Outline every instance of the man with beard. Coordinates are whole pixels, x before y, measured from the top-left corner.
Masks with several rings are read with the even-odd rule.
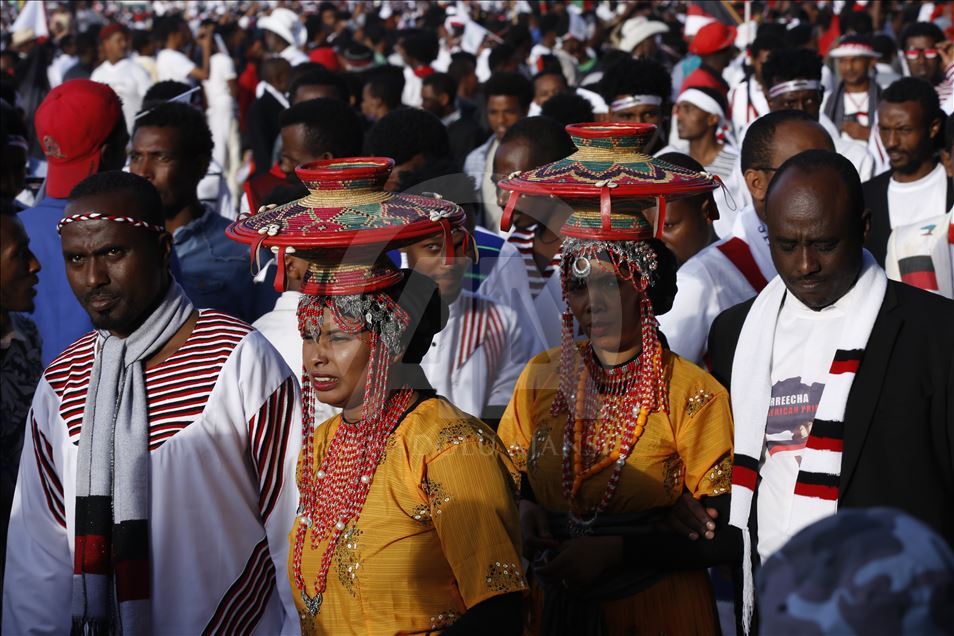
[[[871,229],[866,245],[879,263],[884,264],[888,240],[891,232],[894,228],[945,214],[954,202],[954,193],[944,167],[935,155],[942,128],[942,114],[936,92],[926,81],[913,78],[901,78],[885,90],[878,110],[879,132],[890,161],[891,169],[863,184],[865,204],[872,212]]]
[[[274,301],[275,296],[263,285],[256,285],[249,271],[248,252],[224,234],[230,221],[198,199],[197,186],[207,171],[213,147],[211,133],[205,118],[200,112],[186,104],[165,103],[146,111],[137,119],[130,151],[130,170],[153,184],[160,193],[166,230],[172,235],[175,252],[181,271],[181,282],[188,296],[198,307],[215,309],[250,322],[266,311]]]
[[[196,309],[168,271],[173,241],[163,224],[169,222],[159,193],[144,178],[113,170],[86,179],[73,190],[58,228],[70,287],[97,329],[77,340],[46,369],[33,400],[10,525],[3,612],[3,633],[226,633],[297,633],[297,615],[286,580],[287,536],[297,503],[293,474],[300,444],[297,382],[289,369],[263,336],[239,320],[212,310]]]

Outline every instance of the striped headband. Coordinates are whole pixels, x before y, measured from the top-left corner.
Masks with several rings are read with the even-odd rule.
[[[160,233],[166,232],[165,227],[152,224],[142,220],[130,217],[112,216],[96,212],[75,214],[65,217],[58,222],[57,227],[57,233],[60,234],[64,226],[75,222],[99,220],[111,221],[121,223],[125,223],[133,227],[141,228]]]
[[[725,114],[722,106],[713,98],[709,95],[695,88],[689,88],[679,95],[676,103],[685,102],[691,103],[707,113],[718,115],[720,120],[725,118]]]
[[[777,84],[771,87],[768,93],[768,99],[773,99],[783,94],[791,92],[806,90],[822,90],[822,85],[818,80],[796,79]]]
[[[618,111],[638,106],[647,105],[655,105],[657,106],[662,104],[662,97],[656,95],[640,94],[633,94],[617,99],[610,104],[611,111]]]
[[[859,42],[847,42],[838,45],[829,52],[829,56],[832,58],[857,57],[866,57],[876,59],[881,56],[875,51],[871,45]]]

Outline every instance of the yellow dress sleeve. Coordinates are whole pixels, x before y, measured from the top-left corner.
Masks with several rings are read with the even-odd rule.
[[[533,422],[531,412],[535,391],[530,385],[530,379],[534,369],[534,360],[531,360],[521,373],[516,383],[512,397],[499,423],[497,433],[517,469],[522,473],[527,473],[527,459],[533,432]]]
[[[429,502],[431,517],[445,557],[455,576],[462,599],[468,609],[481,602],[496,595],[526,590],[527,586],[519,557],[519,522],[513,483],[507,467],[508,459],[496,444],[485,441],[474,441],[452,446],[429,462],[423,486]]]
[[[678,407],[684,409],[676,435],[677,450],[685,465],[685,486],[697,499],[703,496],[716,496],[729,493],[731,481],[733,426],[728,393],[720,386],[714,382],[689,393],[685,404]]]

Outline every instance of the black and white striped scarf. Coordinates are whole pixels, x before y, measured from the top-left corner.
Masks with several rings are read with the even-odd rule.
[[[851,314],[844,324],[801,460],[795,487],[789,527],[802,528],[837,511],[843,443],[844,415],[848,396],[885,294],[888,279],[870,254],[865,250],[861,273],[854,289],[858,303],[850,308]],[[743,567],[743,626],[747,634],[754,605],[752,573],[752,549],[748,526],[765,438],[765,430],[771,394],[771,369],[777,320],[786,289],[781,277],[776,277],[761,292],[750,309],[740,334],[732,369],[732,404],[735,427],[734,442],[734,460],[729,524],[742,530],[744,544]]]

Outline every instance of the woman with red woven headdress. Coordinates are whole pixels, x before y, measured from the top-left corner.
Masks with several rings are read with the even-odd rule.
[[[524,370],[498,431],[524,477],[520,501],[525,555],[531,559],[534,603],[531,631],[542,634],[703,634],[719,632],[715,605],[702,554],[687,540],[657,528],[684,490],[715,505],[727,499],[732,455],[732,426],[727,392],[705,371],[671,353],[661,342],[654,313],[667,311],[675,294],[675,258],[654,235],[641,211],[663,192],[675,195],[715,187],[708,175],[683,171],[638,152],[645,128],[600,124],[569,130],[580,149],[575,155],[501,183],[517,195],[553,192],[567,198],[574,211],[561,232],[565,238],[560,272],[566,301],[561,347],[538,355]],[[585,338],[575,342],[574,316]],[[641,556],[633,568],[634,543]],[[673,187],[681,181],[686,186],[682,192]]]
[[[527,587],[519,557],[519,529],[515,487],[517,476],[505,448],[490,428],[435,394],[418,364],[445,323],[447,312],[435,283],[424,276],[396,269],[384,251],[436,233],[445,235],[445,249],[453,250],[452,235],[464,223],[461,208],[446,201],[382,191],[393,161],[371,158],[321,161],[297,170],[310,193],[307,197],[236,222],[230,233],[238,240],[273,248],[281,261],[289,250],[310,262],[301,286],[298,316],[303,342],[303,441],[297,477],[300,494],[298,513],[289,535],[289,576],[303,634],[358,634],[477,633],[475,626],[494,624],[510,635],[519,632],[521,599]],[[318,401],[342,410],[327,422],[315,421]]]

